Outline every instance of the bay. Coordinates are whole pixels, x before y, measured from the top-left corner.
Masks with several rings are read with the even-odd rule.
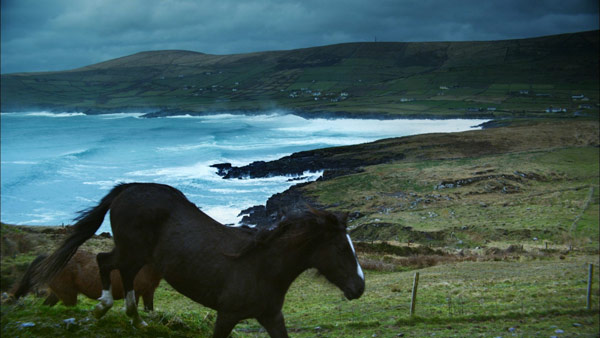
[[[225,224],[237,224],[239,211],[254,205],[264,204],[269,197],[301,181],[291,181],[289,177],[273,177],[261,179],[223,180],[210,164],[229,162],[235,165],[243,165],[258,160],[274,160],[297,151],[370,142],[378,139],[435,132],[457,132],[474,128],[486,120],[368,120],[346,119],[307,119],[281,111],[271,111],[255,115],[224,114],[201,116],[183,116],[163,118],[141,118],[142,114],[131,113],[99,115],[39,112],[18,113],[2,112],[1,119],[1,221],[8,224],[51,225],[70,224],[78,211],[93,206],[116,184],[124,182],[154,182],[172,185],[179,189],[194,203],[213,218]],[[305,173],[304,181],[317,179],[321,173]],[[110,224],[105,220],[98,232],[110,231]]]

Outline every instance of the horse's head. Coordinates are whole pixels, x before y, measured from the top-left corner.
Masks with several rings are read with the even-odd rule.
[[[313,252],[311,259],[314,267],[331,282],[343,291],[346,298],[350,300],[355,299],[360,297],[364,291],[365,287],[365,279],[350,237],[347,233],[346,227],[347,215],[339,217],[327,212],[317,211],[316,214],[318,223],[321,228],[323,235],[317,246]]]

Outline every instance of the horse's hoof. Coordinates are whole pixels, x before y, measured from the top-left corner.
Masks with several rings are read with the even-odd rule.
[[[140,319],[136,320],[132,320],[132,324],[135,328],[139,329],[143,329],[147,327],[148,327],[148,325],[144,320]]]
[[[102,317],[107,313],[110,308],[110,307],[103,305],[105,304],[99,303],[93,309],[93,314],[96,319],[100,319]]]

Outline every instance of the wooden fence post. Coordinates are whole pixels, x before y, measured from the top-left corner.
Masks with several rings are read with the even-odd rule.
[[[589,264],[589,269],[587,288],[587,292],[586,307],[589,311],[591,308],[591,294],[592,290],[593,274],[593,264]]]
[[[417,291],[419,278],[419,272],[416,272],[414,278],[412,293],[411,304],[410,311],[410,315],[411,317],[414,316],[415,312],[416,302]]]

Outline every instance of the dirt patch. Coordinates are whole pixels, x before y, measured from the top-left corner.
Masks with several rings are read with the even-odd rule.
[[[411,227],[391,223],[379,222],[373,222],[371,223],[363,224],[351,230],[350,232],[353,238],[357,240],[366,241],[389,240],[391,238],[395,238],[399,241],[404,242],[409,242],[437,244],[442,243],[447,236],[446,231],[423,231],[415,230]]]
[[[389,244],[390,243],[383,241],[385,242],[375,242],[371,243],[367,242],[358,242],[354,244],[358,252],[370,253],[389,254],[397,256],[431,255],[444,255],[443,251],[431,248],[427,246],[416,245],[414,246],[401,246]]]

